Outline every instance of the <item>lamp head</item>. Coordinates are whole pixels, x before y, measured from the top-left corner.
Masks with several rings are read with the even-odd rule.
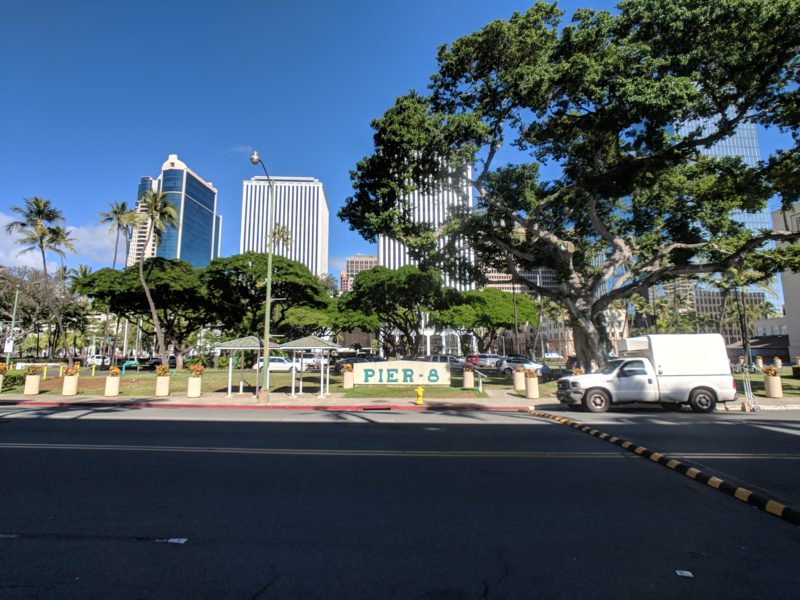
[[[255,150],[254,149],[250,157],[250,160],[253,165],[258,165],[261,159],[260,158],[257,151]]]

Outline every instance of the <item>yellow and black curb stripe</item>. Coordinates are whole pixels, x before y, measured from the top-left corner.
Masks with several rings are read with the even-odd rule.
[[[800,511],[745,488],[733,485],[715,476],[710,475],[666,455],[600,431],[589,426],[563,417],[535,410],[529,410],[528,414],[552,420],[608,442],[657,463],[746,503],[794,525],[800,525]]]

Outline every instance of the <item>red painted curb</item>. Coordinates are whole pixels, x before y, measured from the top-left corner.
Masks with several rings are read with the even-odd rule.
[[[443,406],[429,405],[425,406],[409,405],[263,405],[194,404],[190,403],[178,403],[164,404],[146,401],[118,402],[87,401],[82,402],[32,401],[0,401],[0,405],[32,406],[47,407],[98,407],[121,408],[129,407],[148,408],[198,408],[244,410],[306,410],[335,412],[340,411],[372,411],[376,412],[387,411],[411,411],[415,412],[434,411],[480,411],[503,412],[525,412],[529,411],[529,406],[468,406],[464,407],[447,405]]]

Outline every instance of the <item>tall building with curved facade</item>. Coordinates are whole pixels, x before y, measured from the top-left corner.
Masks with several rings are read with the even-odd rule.
[[[320,181],[312,177],[271,177],[274,187],[274,228],[285,228],[289,236],[288,244],[277,239],[273,245],[275,254],[300,262],[308,267],[316,277],[328,272],[329,208],[323,185]],[[240,252],[266,252],[266,236],[270,187],[268,177],[257,176],[244,181],[240,241]]]
[[[153,238],[145,248],[149,222],[145,222],[134,229],[127,261],[128,266],[152,256],[183,260],[195,267],[205,267],[215,258],[219,256],[222,221],[222,217],[217,214],[217,191],[210,182],[206,181],[194,172],[174,154],[170,154],[163,164],[160,175],[155,179],[148,177],[141,178],[137,193],[136,212],[142,212],[142,199],[148,191],[163,192],[176,209],[177,227],[168,227],[157,242]]]

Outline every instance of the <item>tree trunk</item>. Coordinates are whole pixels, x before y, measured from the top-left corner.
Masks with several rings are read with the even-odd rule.
[[[150,310],[151,316],[159,347],[160,356],[163,364],[168,366],[168,355],[163,332],[159,318],[152,297],[149,287],[144,276],[144,268],[143,270],[144,256],[139,262],[139,271],[140,281],[143,287]],[[153,231],[152,218],[146,238],[144,247],[147,248]]]

